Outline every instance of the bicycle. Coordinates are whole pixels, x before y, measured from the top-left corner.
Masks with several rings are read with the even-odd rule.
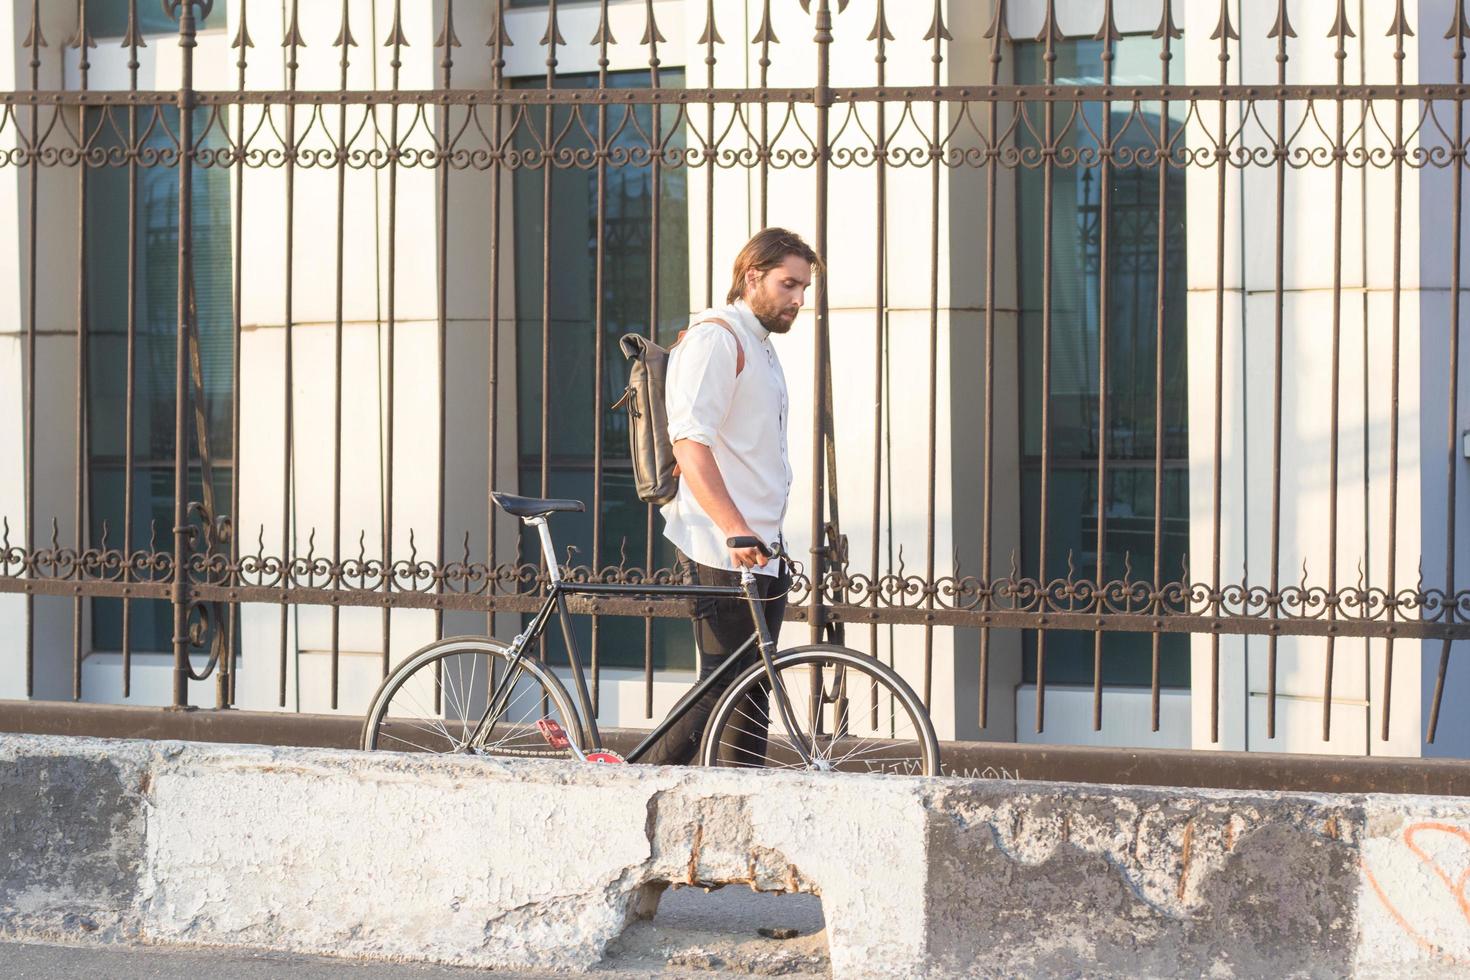
[[[732,671],[742,670],[713,707],[697,759],[702,765],[937,775],[940,749],[928,712],[905,680],[875,657],[839,645],[815,644],[778,651],[766,628],[753,572],[742,568],[740,586],[585,583],[566,581],[558,565],[548,522],[551,513],[584,511],[581,501],[528,498],[492,492],[497,507],[537,531],[548,574],[546,597],[529,625],[508,644],[483,635],[445,638],[418,650],[388,674],[372,700],[363,729],[362,748],[634,763],[711,688],[728,680]],[[603,748],[567,605],[569,596],[658,598],[745,597],[751,608],[753,629],[750,638],[706,678],[693,686],[625,759]],[[530,653],[548,627],[554,612],[560,622],[576,697],[575,703],[553,669]],[[757,760],[741,747],[742,735],[765,727],[767,752]],[[757,548],[769,559],[780,558],[779,550],[754,538],[730,538],[729,548]],[[741,705],[765,704],[766,719],[753,718]],[[756,663],[740,666],[753,643],[760,657]],[[866,686],[867,705],[855,704]]]

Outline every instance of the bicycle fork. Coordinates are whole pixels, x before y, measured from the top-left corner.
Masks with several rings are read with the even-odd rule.
[[[742,586],[751,610],[759,641],[759,651],[777,708],[777,713],[788,738],[804,765],[811,767],[815,765],[811,752],[803,742],[787,693],[775,670],[773,657],[775,644],[768,631],[762,602],[755,587],[755,574],[747,567],[743,567],[740,572]]]

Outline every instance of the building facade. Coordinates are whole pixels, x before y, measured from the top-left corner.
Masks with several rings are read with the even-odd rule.
[[[822,291],[779,350],[792,385],[793,500],[787,534],[813,569],[851,644],[890,661],[925,695],[942,737],[1357,754],[1465,754],[1470,730],[1452,706],[1468,675],[1450,657],[1470,607],[1461,603],[1459,306],[1461,101],[1457,3],[1161,2],[812,3],[740,1],[215,3],[182,48],[178,21],[149,2],[16,3],[0,18],[1,166],[0,505],[10,537],[0,615],[3,696],[169,704],[178,664],[173,604],[108,588],[28,594],[26,580],[165,582],[158,555],[174,554],[176,483],[230,530],[213,541],[231,586],[302,590],[220,606],[227,672],[188,684],[190,703],[360,713],[386,668],[441,634],[518,631],[520,612],[367,597],[516,592],[535,579],[535,545],[487,503],[489,488],[588,500],[590,513],[552,522],[569,563],[603,575],[669,565],[656,518],[633,494],[618,398],[626,375],[616,338],[632,331],[670,340],[694,312],[722,299],[733,254],[758,227],[781,223],[826,246]],[[578,620],[599,667],[601,724],[639,726],[683,692],[694,659],[685,622],[605,616]],[[89,551],[124,555],[122,578],[82,559]],[[180,371],[180,319],[196,337]],[[192,146],[184,207],[179,146]],[[36,109],[25,92],[67,93]]]

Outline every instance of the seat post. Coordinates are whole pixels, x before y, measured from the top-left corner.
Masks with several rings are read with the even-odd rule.
[[[543,553],[547,566],[549,578],[552,584],[558,584],[561,580],[561,575],[547,519],[543,516],[522,519],[526,525],[537,528]]]

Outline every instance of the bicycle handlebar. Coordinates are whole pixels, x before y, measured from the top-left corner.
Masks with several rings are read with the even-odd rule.
[[[772,546],[768,546],[758,538],[753,536],[737,536],[728,538],[726,542],[728,548],[735,549],[756,548],[767,560],[776,557],[779,551],[779,544]]]

